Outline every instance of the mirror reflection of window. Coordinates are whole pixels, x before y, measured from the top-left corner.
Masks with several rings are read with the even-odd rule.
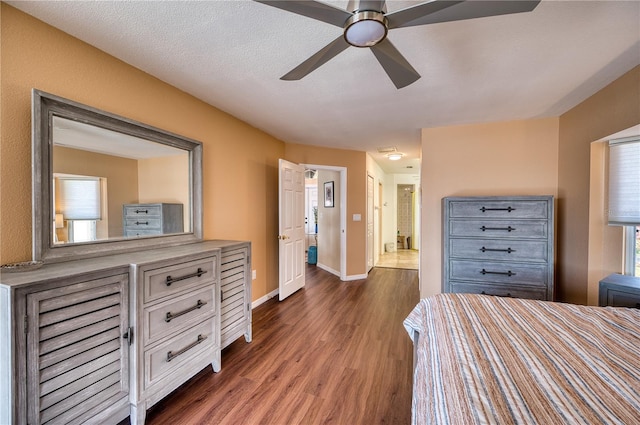
[[[54,174],[54,195],[55,227],[54,243],[73,243],[94,241],[106,238],[108,226],[104,212],[107,207],[106,197],[107,185],[107,180],[101,177],[64,174]]]

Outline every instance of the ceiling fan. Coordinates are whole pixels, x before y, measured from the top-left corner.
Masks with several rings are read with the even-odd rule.
[[[356,1],[349,1],[348,11],[324,3],[310,0],[255,0],[255,1],[343,28],[343,34],[295,68],[280,78],[284,80],[300,80],[350,46],[370,48],[374,55],[396,87],[400,89],[411,84],[421,78],[418,73],[387,38],[388,30],[413,26],[532,11],[541,0],[464,0],[460,1],[442,0],[434,0],[399,10],[387,13],[385,0],[360,0],[355,8]]]

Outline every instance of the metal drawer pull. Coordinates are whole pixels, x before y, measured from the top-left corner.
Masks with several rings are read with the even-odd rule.
[[[489,230],[507,231],[509,232],[514,231],[517,229],[510,226],[509,226],[505,228],[497,228],[485,227],[484,225],[480,228],[484,233],[484,231]]]
[[[135,212],[135,213],[140,214],[138,213],[143,213],[148,214],[148,210],[140,210],[136,209]]]
[[[135,224],[138,225],[149,225],[149,222],[148,221],[144,222],[140,222],[136,221]]]
[[[483,268],[480,272],[483,275],[488,274],[505,275],[510,277],[516,275],[516,273],[515,273],[510,270],[506,272],[488,271]]]
[[[506,252],[510,254],[511,253],[516,251],[514,250],[509,247],[506,249],[495,249],[485,248],[484,246],[479,250],[483,252]]]
[[[200,268],[198,268],[196,272],[186,275],[174,278],[170,276],[166,276],[166,285],[170,287],[172,283],[183,280],[188,279],[192,277],[200,277],[205,273],[207,273],[207,271]]]
[[[479,209],[483,212],[483,213],[487,211],[506,211],[510,213],[512,211],[516,210],[516,209],[509,206],[510,207],[504,208],[487,208],[483,206],[483,207]]]
[[[508,293],[505,295],[488,294],[484,291],[481,292],[482,295],[486,295],[502,297],[507,297],[511,298],[513,296],[509,293]]]
[[[207,304],[206,300],[205,302],[198,300],[196,305],[186,309],[177,313],[173,314],[171,312],[167,312],[166,315],[165,321],[168,323],[173,319],[188,313],[194,310],[199,309],[203,306]]]
[[[177,357],[198,345],[208,338],[205,336],[201,335],[203,334],[199,334],[196,341],[183,348],[175,353],[171,351],[167,352],[167,362],[169,362]]]

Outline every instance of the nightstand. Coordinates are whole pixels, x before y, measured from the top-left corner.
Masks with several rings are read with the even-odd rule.
[[[599,306],[629,307],[640,308],[640,278],[636,277],[617,274],[612,274],[599,281]]]

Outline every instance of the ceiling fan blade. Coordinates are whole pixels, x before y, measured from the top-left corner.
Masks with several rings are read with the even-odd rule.
[[[333,6],[315,1],[303,0],[254,0],[256,2],[271,6],[300,15],[341,27],[342,28],[346,22],[353,14],[345,10],[337,8]]]
[[[418,80],[420,76],[418,73],[387,38],[378,44],[371,47],[372,51],[383,68],[396,87],[399,89],[409,85]]]
[[[541,0],[482,0],[462,1],[434,0],[428,2],[386,14],[389,29],[445,22],[500,15],[528,12],[532,11],[539,4]]]
[[[350,46],[346,41],[342,35],[340,36],[288,73],[281,77],[281,80],[299,80],[318,68]]]
[[[358,6],[358,10],[363,11],[376,11],[380,12],[384,10],[385,8],[385,0],[360,0],[360,2]]]

